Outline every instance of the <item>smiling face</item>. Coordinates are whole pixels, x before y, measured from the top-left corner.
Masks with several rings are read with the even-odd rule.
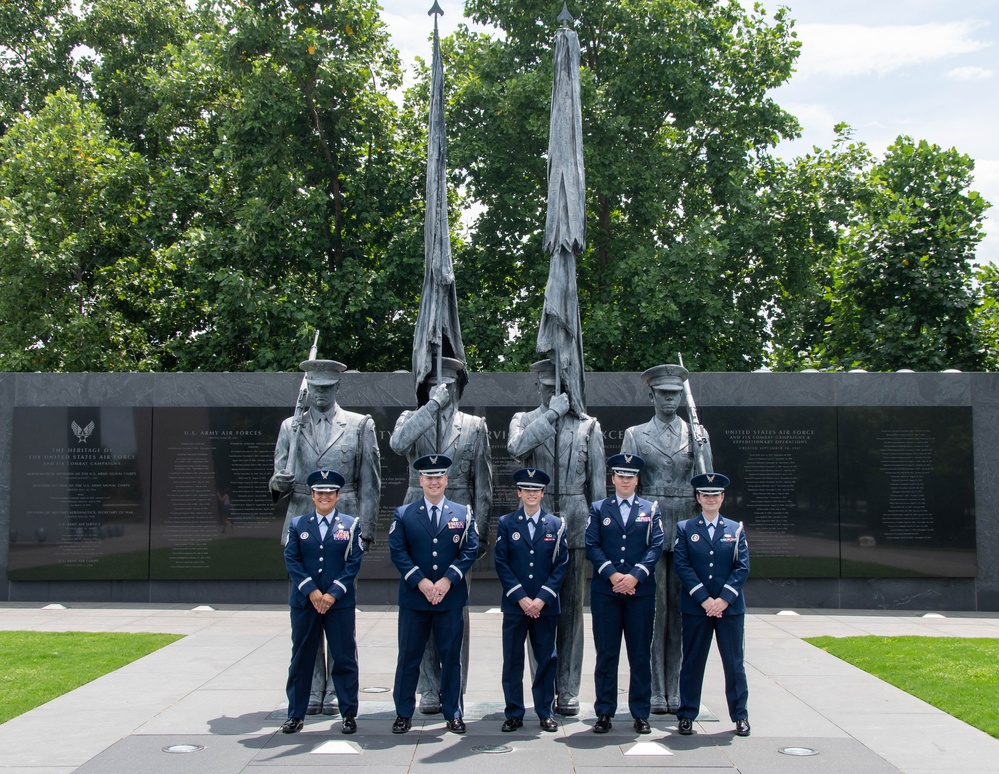
[[[517,498],[521,501],[525,512],[528,516],[534,515],[539,509],[544,493],[544,489],[526,489],[517,487]]]
[[[711,522],[719,512],[724,499],[724,492],[711,494],[699,492],[695,492],[695,497],[705,517]]]
[[[317,513],[321,516],[326,516],[334,510],[337,501],[339,497],[339,491],[319,491],[313,490],[311,494]]]
[[[437,504],[442,500],[448,483],[448,477],[446,474],[441,476],[429,476],[420,474],[419,481],[425,497],[430,503]]]

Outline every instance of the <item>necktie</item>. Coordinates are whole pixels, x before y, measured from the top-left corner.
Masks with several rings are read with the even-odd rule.
[[[715,525],[716,524],[712,523],[708,525],[709,536],[709,540],[713,541],[715,532]]]
[[[329,527],[329,521],[324,517],[320,517],[320,532],[321,540],[325,540]]]
[[[621,506],[621,513],[622,521],[626,527],[631,513],[632,503],[626,501],[622,501]]]
[[[529,525],[530,537],[532,541],[534,540],[536,528],[537,528],[537,517],[528,517]]]
[[[434,504],[431,511],[432,527],[435,532],[439,529],[438,512],[438,507]]]

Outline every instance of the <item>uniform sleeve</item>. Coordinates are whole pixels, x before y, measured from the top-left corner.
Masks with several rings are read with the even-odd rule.
[[[303,561],[299,532],[299,520],[296,518],[290,523],[284,552],[285,564],[293,586],[302,594],[307,597],[312,591],[319,587],[306,570]]]
[[[736,557],[733,567],[719,595],[723,599],[730,604],[734,604],[741,593],[746,580],[749,574],[749,566],[748,543],[743,526],[741,522],[738,531],[739,537],[737,542]]]
[[[600,531],[600,508],[602,501],[591,504],[585,533],[585,545],[586,555],[593,565],[595,571],[599,576],[608,581],[615,571],[613,563],[608,559],[603,550]]]
[[[525,457],[536,448],[555,435],[555,427],[548,419],[547,410],[541,412],[539,416],[530,421],[526,421],[530,412],[522,412],[515,414],[509,428],[507,447],[508,453],[518,461],[522,463]]]
[[[556,553],[551,572],[539,591],[538,597],[543,599],[546,605],[554,604],[556,600],[565,576],[569,558],[565,521],[561,518],[556,547]]]
[[[429,402],[415,411],[404,411],[398,419],[390,439],[390,448],[399,455],[407,455],[418,440],[435,427],[435,414],[431,411]]]
[[[363,559],[363,549],[361,543],[361,533],[359,520],[355,519],[351,530],[349,546],[349,552],[341,572],[327,591],[338,600],[344,597],[354,583]]]
[[[590,502],[596,502],[605,499],[607,495],[606,486],[606,475],[604,441],[601,427],[599,421],[592,419],[592,424],[588,435],[587,476],[588,498]]]
[[[494,562],[496,571],[500,581],[504,597],[516,603],[527,596],[521,584],[517,579],[510,565],[510,533],[507,518],[500,518],[494,552]]]
[[[356,489],[358,501],[358,517],[360,521],[359,534],[364,540],[373,541],[377,531],[377,518],[380,506],[381,472],[380,452],[378,447],[376,430],[374,422],[370,416],[366,415],[359,430],[359,456]]]
[[[461,552],[454,562],[450,565],[445,575],[454,584],[460,582],[467,574],[478,555],[479,541],[478,533],[473,512],[466,508],[466,525],[461,544]]]
[[[635,565],[629,573],[641,583],[646,580],[655,573],[656,564],[662,556],[663,550],[664,536],[662,526],[661,515],[658,508],[653,509],[653,503],[648,503],[647,508],[651,518],[647,548],[640,562]]]
[[[489,542],[491,526],[492,486],[491,449],[490,447],[487,424],[484,418],[480,418],[476,425],[475,453],[474,466],[474,512],[478,527],[478,540],[485,547]]]
[[[674,566],[680,581],[683,593],[688,593],[696,603],[700,604],[710,597],[704,585],[698,577],[691,564],[689,552],[689,546],[685,529],[687,522],[682,521],[677,523],[676,534],[676,540],[674,548]]]
[[[407,584],[415,588],[425,576],[413,559],[410,553],[406,533],[405,523],[402,517],[403,508],[397,508],[394,514],[393,520],[389,533],[389,541],[390,558]]]

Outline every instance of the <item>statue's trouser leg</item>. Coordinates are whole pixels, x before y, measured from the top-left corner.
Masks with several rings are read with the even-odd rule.
[[[556,703],[556,707],[564,707],[569,700],[577,700],[580,691],[583,657],[584,636],[583,617],[583,606],[586,560],[585,549],[569,549],[569,559],[560,593],[561,612],[559,616],[556,640],[556,650],[558,654],[558,666],[556,684],[558,697]]]
[[[666,560],[665,555],[656,565],[655,620],[654,619],[651,659],[652,686],[651,711],[655,714],[664,714],[667,710],[665,667],[667,629],[668,625],[667,594],[667,575]]]
[[[674,714],[679,705],[679,677],[682,658],[681,618],[680,608],[680,582],[675,570],[674,553],[671,551],[664,554],[662,564],[666,564],[667,602],[666,633],[665,638],[665,687],[670,709]]]

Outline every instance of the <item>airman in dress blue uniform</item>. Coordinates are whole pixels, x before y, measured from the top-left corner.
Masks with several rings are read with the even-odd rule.
[[[421,662],[429,637],[433,635],[440,661],[442,708],[448,728],[452,733],[464,733],[462,701],[461,654],[463,635],[463,613],[468,597],[466,576],[477,556],[479,542],[472,509],[449,500],[444,496],[451,459],[445,455],[432,454],[415,460],[413,466],[418,472],[424,498],[396,509],[389,533],[390,556],[401,576],[399,589],[398,656],[393,693],[397,716],[392,728],[393,733],[404,733],[410,729]]]
[[[559,517],[546,512],[541,507],[541,501],[550,478],[544,470],[523,467],[512,474],[521,508],[500,518],[495,546],[495,565],[504,593],[501,605],[503,616],[503,655],[502,682],[504,693],[506,718],[501,731],[510,732],[522,726],[524,714],[523,677],[525,658],[525,641],[529,635],[536,665],[532,689],[535,708],[542,729],[553,733],[559,729],[553,716],[557,667],[556,630],[560,608],[559,594],[569,560],[565,521]]]
[[[292,639],[292,656],[287,680],[288,718],[281,729],[283,733],[295,733],[301,730],[309,701],[313,667],[325,632],[333,663],[331,672],[342,716],[342,733],[355,733],[358,704],[358,672],[355,630],[355,595],[354,582],[362,561],[361,533],[358,520],[352,516],[339,513],[335,506],[345,480],[337,471],[323,469],[314,472],[307,477],[316,511],[296,517],[290,523],[284,555],[287,570],[291,579],[290,607]]]
[[[674,552],[676,571],[682,585],[681,603],[682,625],[682,660],[679,685],[680,707],[677,713],[679,734],[693,734],[693,720],[698,716],[705,665],[713,637],[717,643],[725,677],[725,689],[730,719],[736,723],[735,735],[750,736],[747,707],[748,687],[744,663],[744,623],[746,606],[742,590],[749,573],[748,545],[743,524],[721,516],[720,509],[724,499],[724,489],[731,481],[720,473],[705,473],[690,479],[702,514],[677,524]]]
[[[593,729],[597,734],[609,732],[617,706],[617,678],[622,633],[626,644],[630,669],[629,706],[637,733],[646,734],[651,732],[648,720],[651,704],[651,649],[656,591],[655,568],[663,552],[663,535],[660,516],[654,503],[635,495],[639,473],[645,462],[639,455],[618,454],[608,459],[607,464],[611,469],[615,495],[591,504],[585,535],[586,553],[594,568],[591,589],[591,612],[596,654],[595,683],[597,720]]]

